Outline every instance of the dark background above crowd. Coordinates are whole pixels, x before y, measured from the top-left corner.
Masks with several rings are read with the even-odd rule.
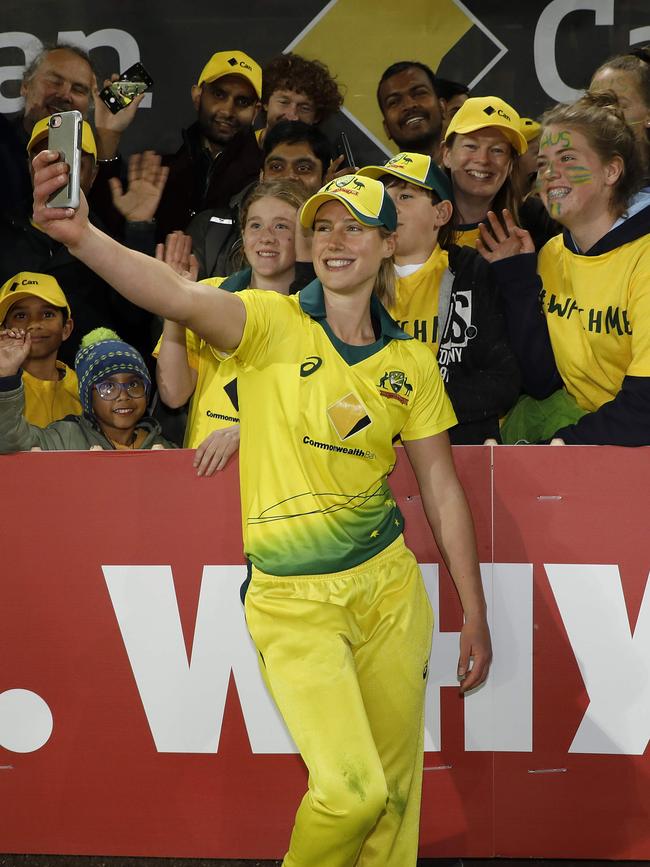
[[[20,45],[29,42],[30,34],[41,42],[81,41],[79,31],[91,40],[86,45],[100,76],[123,69],[140,58],[155,81],[150,109],[144,108],[121,142],[126,154],[152,146],[160,153],[172,152],[180,145],[179,131],[195,119],[189,93],[206,58],[219,49],[238,47],[262,64],[288,48],[324,61],[346,89],[346,109],[362,104],[380,132],[381,119],[373,91],[361,92],[359,80],[346,69],[378,67],[374,82],[391,62],[413,57],[428,64],[442,76],[472,85],[472,95],[498,94],[526,116],[534,116],[569,93],[545,91],[551,79],[577,91],[585,87],[594,68],[607,57],[649,39],[647,0],[611,0],[612,23],[597,22],[593,8],[573,10],[567,1],[565,10],[545,0],[532,0],[515,8],[501,0],[426,0],[413,0],[405,5],[364,0],[337,0],[336,13],[347,24],[335,40],[323,32],[322,50],[315,54],[299,43],[317,37],[328,16],[313,23],[328,4],[318,0],[264,2],[260,0],[246,0],[236,5],[199,0],[184,5],[165,0],[117,4],[103,0],[92,4],[71,0],[63,5],[53,5],[47,0],[3,3],[3,35],[0,39],[0,113],[11,114],[20,109],[17,100],[25,54]],[[339,129],[346,129],[359,165],[376,162],[380,150],[348,116],[340,112],[323,126],[333,142]],[[443,30],[450,15],[464,23],[465,33],[458,39]],[[431,46],[426,57],[418,47],[424,34]]]

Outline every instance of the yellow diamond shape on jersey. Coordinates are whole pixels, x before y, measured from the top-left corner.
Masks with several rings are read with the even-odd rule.
[[[342,441],[359,432],[371,424],[371,420],[364,405],[354,393],[351,392],[328,407],[327,414],[331,423]]]

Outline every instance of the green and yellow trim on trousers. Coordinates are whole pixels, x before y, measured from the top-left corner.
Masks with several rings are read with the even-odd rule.
[[[417,562],[400,537],[384,550],[356,568],[330,574],[274,577],[254,568],[245,601],[248,627],[260,655],[261,672],[309,771],[309,787],[299,807],[283,867],[416,867],[422,778],[424,701],[433,622],[432,611]]]

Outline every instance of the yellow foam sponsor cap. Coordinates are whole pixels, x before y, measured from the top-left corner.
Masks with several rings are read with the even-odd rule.
[[[5,283],[0,290],[0,323],[3,323],[11,307],[17,302],[27,297],[34,296],[39,298],[57,308],[65,308],[69,318],[72,314],[65,295],[56,279],[50,275],[33,272],[19,272]]]
[[[521,130],[520,116],[515,109],[499,97],[492,96],[468,98],[453,117],[446,131],[445,141],[449,140],[450,136],[454,134],[467,134],[483,128],[495,128],[500,130],[520,155],[527,151],[527,141]]]
[[[541,124],[531,118],[521,117],[520,119],[521,131],[526,139],[527,143],[529,143],[541,133]]]
[[[214,54],[204,67],[199,77],[198,85],[211,82],[227,75],[239,75],[247,79],[253,87],[258,98],[261,99],[262,85],[262,69],[255,61],[246,54],[240,51],[222,51]]]

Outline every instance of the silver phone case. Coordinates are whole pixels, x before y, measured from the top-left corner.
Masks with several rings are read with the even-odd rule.
[[[60,112],[51,116],[49,124],[48,143],[48,150],[59,152],[62,160],[68,164],[70,170],[68,184],[50,197],[46,206],[51,208],[66,207],[75,209],[79,207],[80,199],[80,172],[81,164],[82,116],[79,111],[74,110],[66,112]],[[60,119],[60,123],[53,126],[53,120],[56,124],[55,118]]]

